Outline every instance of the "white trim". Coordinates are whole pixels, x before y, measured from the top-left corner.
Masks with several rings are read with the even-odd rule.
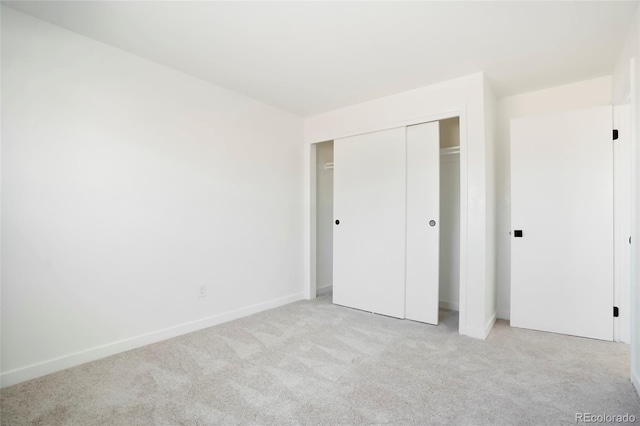
[[[317,148],[316,144],[308,144],[306,150],[306,161],[305,162],[308,172],[304,174],[309,177],[309,184],[307,193],[309,198],[305,200],[305,204],[306,216],[309,221],[306,225],[308,225],[309,232],[305,232],[305,245],[302,251],[306,254],[304,261],[304,275],[306,283],[304,288],[305,294],[305,299],[310,300],[314,299],[317,294],[317,258],[317,177],[318,171],[316,166],[317,160]]]
[[[620,246],[620,227],[622,223],[621,200],[621,190],[620,185],[621,177],[621,161],[620,144],[614,141],[612,145],[613,149],[613,172],[614,176],[613,195],[614,202],[613,207],[614,220],[613,239],[614,275],[613,273],[613,306],[620,307],[621,280],[622,272]],[[614,317],[613,322],[613,342],[620,342],[620,317]],[[613,105],[612,127],[619,130],[620,122],[620,106]],[[623,133],[627,129],[621,129]]]
[[[361,129],[337,135],[327,139],[310,142],[310,144],[319,143],[330,140],[340,139],[355,136],[403,127],[426,123],[436,121],[440,121],[445,119],[459,117],[461,113],[466,113],[466,104],[465,106],[453,109],[445,112],[433,114],[428,116],[421,116],[380,125],[372,127],[367,126]]]
[[[319,296],[330,293],[332,291],[333,285],[331,284],[327,284],[317,287],[317,291],[316,295]]]
[[[631,158],[630,118],[630,105],[613,105],[613,128],[620,130],[620,138],[613,143],[614,201],[614,277],[613,281],[614,305],[620,308],[620,316],[613,319],[613,325],[614,342],[630,343],[630,311],[631,307],[630,292],[631,247],[628,240],[631,233]]]
[[[477,328],[469,327],[465,327],[465,333],[462,333],[462,327],[460,333],[474,338],[485,340],[490,333],[497,319],[497,311],[495,311],[492,316],[485,325],[484,330],[481,330]]]
[[[630,128],[632,165],[631,166],[631,190],[633,195],[631,205],[631,218],[632,216],[631,228],[632,242],[631,247],[630,312],[631,317],[630,332],[630,369],[632,373],[631,378],[639,394],[640,394],[640,381],[638,376],[640,368],[640,342],[637,340],[640,334],[638,331],[640,316],[638,301],[640,297],[640,281],[637,275],[640,270],[639,261],[638,242],[640,238],[640,233],[638,227],[638,217],[640,205],[638,198],[638,188],[636,187],[638,179],[637,174],[640,173],[638,156],[640,128],[638,130],[637,119],[639,110],[638,105],[639,99],[638,99],[636,83],[637,79],[637,68],[636,59],[632,57],[629,64],[630,68],[630,82],[629,91],[631,98]]]
[[[439,302],[439,308],[441,309],[453,311],[459,311],[459,304],[454,302],[440,301]]]
[[[459,140],[460,153],[460,229],[459,281],[459,334],[466,334],[467,324],[467,311],[468,307],[467,298],[468,266],[468,222],[469,218],[468,209],[469,188],[468,181],[468,131],[466,107],[458,112],[459,116],[460,142]]]
[[[492,316],[487,323],[486,323],[484,332],[485,338],[488,337],[491,331],[494,326],[497,319],[497,309],[492,315]]]
[[[228,312],[181,324],[175,326],[81,351],[43,362],[2,373],[0,377],[1,387],[6,387],[62,370],[109,356],[182,335],[227,322],[304,299],[304,293],[296,293],[287,296],[256,304]]]

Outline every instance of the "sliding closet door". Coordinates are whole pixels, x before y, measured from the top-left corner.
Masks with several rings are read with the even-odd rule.
[[[439,251],[440,171],[440,155],[439,122],[432,122],[407,127],[407,220],[406,243],[406,318],[436,325],[438,324],[439,290]]]
[[[333,302],[337,304],[404,319],[405,309],[406,154],[405,127],[334,140],[334,245]]]

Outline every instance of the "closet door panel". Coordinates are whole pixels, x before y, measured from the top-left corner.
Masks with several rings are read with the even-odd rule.
[[[432,122],[407,127],[407,204],[406,259],[406,318],[436,325],[438,324],[439,290],[439,277],[440,179],[440,155],[439,122]]]
[[[334,241],[333,302],[337,304],[404,319],[405,307],[405,262],[406,154],[405,127],[334,140]]]

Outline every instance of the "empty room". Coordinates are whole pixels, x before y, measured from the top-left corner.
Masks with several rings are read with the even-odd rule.
[[[79,1],[2,1],[0,5],[0,425],[527,425],[640,423],[640,9],[638,1],[409,2]]]

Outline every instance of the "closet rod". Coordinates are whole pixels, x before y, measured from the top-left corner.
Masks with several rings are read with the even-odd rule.
[[[454,146],[456,147],[441,148],[440,151],[440,155],[446,155],[459,154],[460,152],[460,147],[458,146]]]

